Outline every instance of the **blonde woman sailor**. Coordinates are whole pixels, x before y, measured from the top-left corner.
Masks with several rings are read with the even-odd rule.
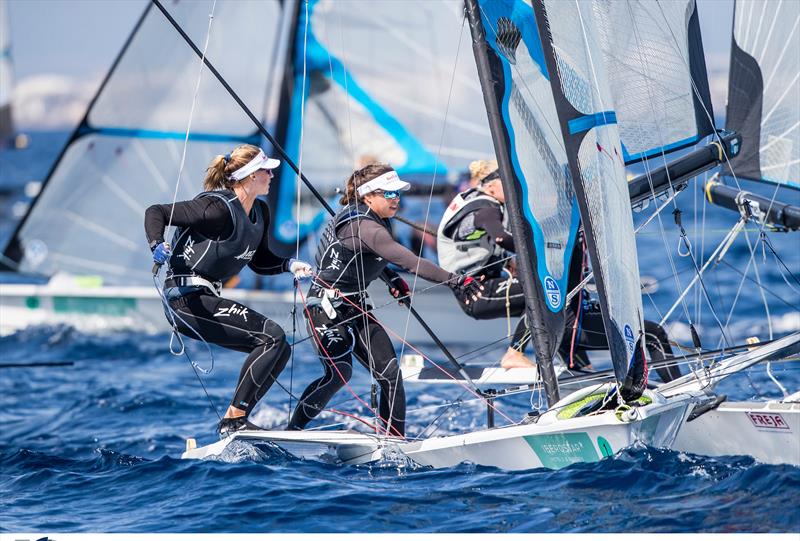
[[[259,274],[268,275],[291,271],[297,278],[310,276],[312,269],[308,263],[281,257],[272,252],[268,244],[270,216],[269,207],[257,197],[268,193],[274,170],[281,162],[267,157],[260,148],[250,145],[241,145],[225,155],[218,155],[208,167],[203,192],[190,201],[152,205],[145,212],[146,235],[156,264],[168,263],[164,292],[170,307],[179,316],[174,318],[177,330],[183,335],[212,343],[247,354],[230,404],[218,427],[221,436],[242,429],[258,428],[247,420],[258,400],[264,396],[285,366],[291,353],[283,330],[275,322],[246,306],[222,297],[221,284],[237,274],[246,266]],[[169,245],[164,240],[164,233],[171,216],[171,225],[178,227],[173,240]]]

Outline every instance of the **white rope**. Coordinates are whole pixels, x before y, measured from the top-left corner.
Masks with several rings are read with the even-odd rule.
[[[210,41],[210,37],[214,16],[216,0],[214,0],[209,17],[206,37],[200,63],[198,75],[190,111],[189,118],[185,135],[183,149],[172,202],[168,223],[165,231],[170,228],[173,217],[174,210],[185,164],[189,138],[195,109],[198,100],[199,90],[205,65],[205,59],[208,46]]]

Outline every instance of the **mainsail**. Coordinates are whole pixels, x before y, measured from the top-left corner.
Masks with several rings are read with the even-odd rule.
[[[609,67],[604,60],[601,43],[603,18],[594,14],[594,3],[535,0],[533,5],[548,71],[554,75],[550,80],[558,114],[595,278],[613,365],[622,397],[627,400],[637,398],[645,388],[647,373],[644,351],[643,316],[636,249],[614,98],[611,89]]]
[[[463,27],[462,0],[427,1],[361,0],[350,1],[314,0],[299,5],[290,60],[283,88],[286,93],[277,134],[289,156],[302,166],[303,173],[323,192],[332,193],[364,159],[390,163],[405,179],[427,183],[467,169],[469,161],[489,156],[492,150],[488,127],[480,111],[482,100],[474,65],[467,54],[458,55]],[[294,246],[296,235],[296,174],[285,168],[270,195],[276,211],[273,235],[276,240]],[[301,238],[325,216],[304,190],[301,194]],[[451,100],[451,85],[459,89]]]
[[[559,399],[551,362],[560,342],[565,322],[564,311],[570,263],[579,224],[579,215],[549,80],[550,76],[542,54],[540,38],[530,6],[522,2],[502,2],[482,0],[476,3],[467,2],[475,55],[482,84],[499,166],[507,197],[507,206],[518,252],[518,263],[526,297],[526,303],[538,366],[545,380],[549,404]]]
[[[742,134],[742,147],[739,156],[730,161],[726,172],[732,176],[800,188],[800,96],[800,28],[800,3],[793,1],[736,0],[733,25],[726,127]]]
[[[143,240],[142,223],[145,207],[154,202],[170,202],[175,191],[185,137],[199,71],[199,60],[159,12],[148,5],[74,133],[44,183],[42,190],[5,249],[3,261],[8,269],[50,276],[59,272],[100,277],[105,285],[141,285],[150,282],[151,261]],[[263,117],[282,12],[279,1],[238,3],[217,1],[207,54],[210,61],[225,61],[221,73],[258,115]],[[201,181],[210,158],[244,142],[261,143],[253,125],[219,83],[206,76],[199,88],[178,200],[192,198],[201,188]],[[194,40],[202,44],[208,32],[212,1],[170,3],[171,14]]]
[[[693,145],[706,136],[714,132],[713,113],[695,0],[671,0],[667,2],[648,0],[617,1],[613,0],[594,0],[589,4],[597,24],[595,46],[599,45],[608,73],[613,74],[608,81],[610,94],[613,99],[621,144],[622,156],[626,164],[657,156]]]

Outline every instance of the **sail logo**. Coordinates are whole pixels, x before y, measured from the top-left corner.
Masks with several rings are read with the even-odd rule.
[[[249,250],[249,245],[248,245],[243,253],[237,256],[235,256],[235,259],[240,260],[244,260],[248,261],[251,260],[254,255],[256,251],[255,249],[253,250]]]
[[[237,315],[242,317],[246,323],[247,320],[248,308],[244,306],[239,306],[234,304],[228,307],[220,307],[213,317],[229,317],[232,315]]]
[[[630,326],[626,324],[624,328],[624,334],[626,342],[628,347],[629,353],[633,353],[634,349],[634,335],[632,330]]]
[[[546,276],[544,280],[545,291],[547,302],[552,309],[558,309],[561,304],[561,292],[556,280],[549,276]]]

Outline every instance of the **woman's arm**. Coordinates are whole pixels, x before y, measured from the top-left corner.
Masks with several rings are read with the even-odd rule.
[[[282,257],[274,253],[269,247],[270,212],[267,204],[260,200],[256,200],[255,204],[260,204],[261,206],[264,223],[264,233],[261,241],[253,257],[248,265],[254,272],[264,275],[273,275],[288,271],[290,260]]]
[[[152,247],[164,241],[164,231],[172,213],[171,225],[178,227],[192,227],[202,235],[209,238],[227,238],[233,232],[233,222],[230,211],[224,201],[217,197],[203,197],[203,198],[186,201],[176,202],[174,206],[170,204],[157,204],[146,208],[144,223],[148,244]]]
[[[502,219],[502,211],[498,208],[493,206],[479,209],[475,212],[474,221],[475,227],[485,230],[490,237],[499,245],[503,248],[512,252],[516,252],[513,237],[503,226]]]
[[[428,260],[418,256],[394,240],[388,230],[380,225],[370,220],[360,220],[354,226],[363,245],[371,251],[389,261],[431,282],[440,283],[448,282],[455,278],[454,275]]]

